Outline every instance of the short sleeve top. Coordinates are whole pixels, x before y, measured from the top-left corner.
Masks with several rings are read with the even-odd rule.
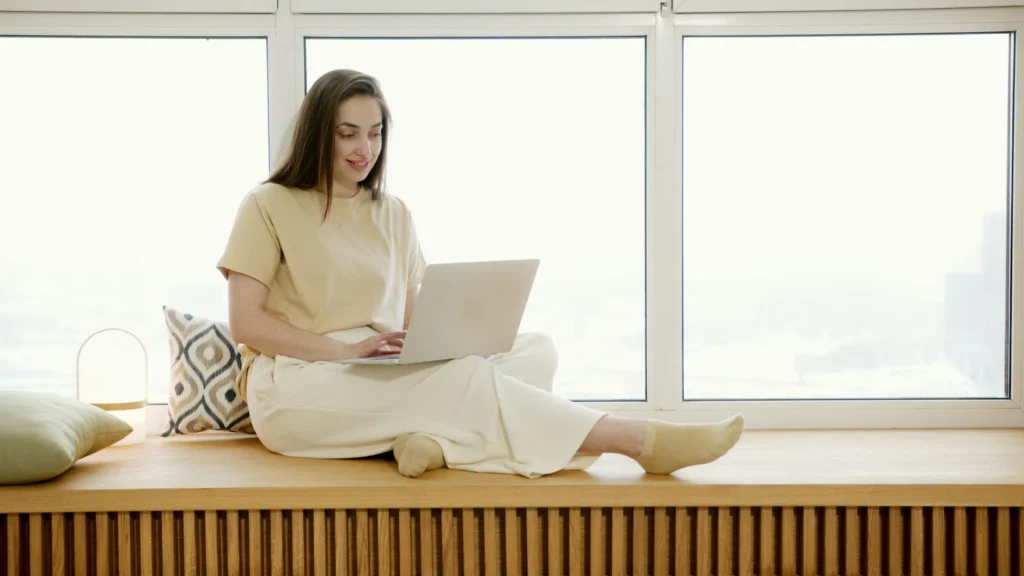
[[[292,189],[268,182],[248,193],[241,203],[224,252],[217,266],[225,278],[232,271],[250,276],[269,287],[268,310],[299,329],[321,334],[368,326],[382,333],[402,329],[407,290],[421,283],[425,263],[411,214],[405,203],[393,195],[384,194],[375,202],[367,190],[351,198],[334,197],[328,218],[323,219],[326,197],[318,191]]]

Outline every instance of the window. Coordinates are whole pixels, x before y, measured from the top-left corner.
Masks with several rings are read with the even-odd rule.
[[[91,332],[113,326],[129,329],[143,340],[150,356],[149,393],[151,402],[166,403],[168,394],[167,339],[161,308],[164,304],[194,313],[226,318],[226,284],[214,268],[241,197],[267,175],[268,160],[267,44],[265,39],[1,37],[0,77],[5,79],[0,98],[0,154],[4,161],[4,185],[0,190],[0,264],[5,280],[0,285],[0,389],[27,389],[75,395],[75,360],[78,347]]]
[[[120,0],[4,0],[4,10],[18,12],[46,12],[69,13],[95,12],[118,13],[218,13],[228,14],[235,13],[262,13],[273,14],[278,6],[276,0],[135,0],[131,2],[124,2]]]
[[[339,39],[306,39],[306,87],[333,68],[356,68],[379,78],[394,116],[388,175],[389,190],[407,202],[413,212],[428,262],[540,257],[541,265],[521,330],[542,330],[553,337],[561,355],[555,393],[578,400],[644,399],[646,395],[645,296],[646,38]]]
[[[620,13],[655,12],[660,9],[660,0],[564,0],[560,1],[542,0],[493,0],[483,3],[472,0],[377,0],[370,2],[364,0],[291,0],[292,11],[297,13],[356,14],[364,13],[379,14],[427,13],[471,14],[478,13],[513,14],[522,13],[542,14],[575,13]]]
[[[552,335],[561,355],[554,393],[614,413],[699,422],[743,412],[750,428],[1024,426],[1020,282],[1024,242],[1017,162],[1018,32],[1024,28],[1024,9],[1007,0],[587,0],[497,0],[482,7],[468,0],[289,0],[143,0],[129,7],[112,0],[16,0],[25,9],[0,8],[0,154],[5,183],[0,192],[0,389],[31,389],[74,394],[75,355],[85,337],[105,327],[124,327],[143,339],[149,356],[149,400],[160,405],[168,401],[168,344],[162,306],[226,320],[226,284],[214,268],[242,196],[263,180],[286,146],[303,92],[325,71],[358,68],[379,77],[395,114],[387,185],[412,208],[429,262],[539,257],[542,265],[520,330]]]
[[[1006,398],[1009,332],[1008,283],[1009,176],[1013,34],[1002,33],[775,37],[686,37],[683,42],[683,143],[684,397],[688,399]]]
[[[858,11],[893,10],[908,10],[974,8],[986,8],[1000,6],[1019,6],[1018,0],[672,0],[672,6],[676,13],[696,13],[707,12],[716,13],[739,12],[803,12],[826,11],[848,11],[852,14],[864,13]]]

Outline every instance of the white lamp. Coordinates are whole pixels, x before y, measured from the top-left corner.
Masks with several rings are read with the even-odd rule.
[[[76,363],[77,396],[79,401],[91,404],[112,414],[132,426],[133,432],[113,446],[118,446],[141,443],[146,439],[146,405],[148,374],[148,360],[145,347],[140,339],[131,332],[118,328],[107,328],[95,332],[85,339],[78,351]]]

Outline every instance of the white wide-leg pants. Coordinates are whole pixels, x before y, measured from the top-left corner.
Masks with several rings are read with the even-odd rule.
[[[577,455],[577,450],[603,413],[550,394],[558,358],[552,340],[541,334],[521,334],[512,351],[489,358],[471,357],[451,361],[407,366],[385,365],[346,365],[328,362],[310,363],[286,357],[257,356],[248,374],[247,397],[252,423],[261,442],[271,451],[288,456],[315,458],[357,458],[388,452],[399,435],[423,432],[441,445],[448,468],[480,472],[511,473],[533,478],[565,469],[583,469],[597,458]],[[373,334],[362,329],[329,335],[344,341],[358,341]]]

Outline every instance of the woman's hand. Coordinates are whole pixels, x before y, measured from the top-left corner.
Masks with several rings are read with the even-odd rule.
[[[240,273],[229,272],[229,325],[234,341],[271,356],[281,355],[309,362],[329,362],[393,354],[395,350],[401,351],[406,331],[399,331],[376,335],[356,343],[348,344],[323,335],[300,329],[290,324],[277,315],[268,312],[269,288],[258,280]]]
[[[344,356],[341,360],[372,357],[395,354],[400,352],[404,343],[404,338],[407,331],[397,331],[373,336],[362,341],[352,344],[343,344],[344,349],[343,352]]]

